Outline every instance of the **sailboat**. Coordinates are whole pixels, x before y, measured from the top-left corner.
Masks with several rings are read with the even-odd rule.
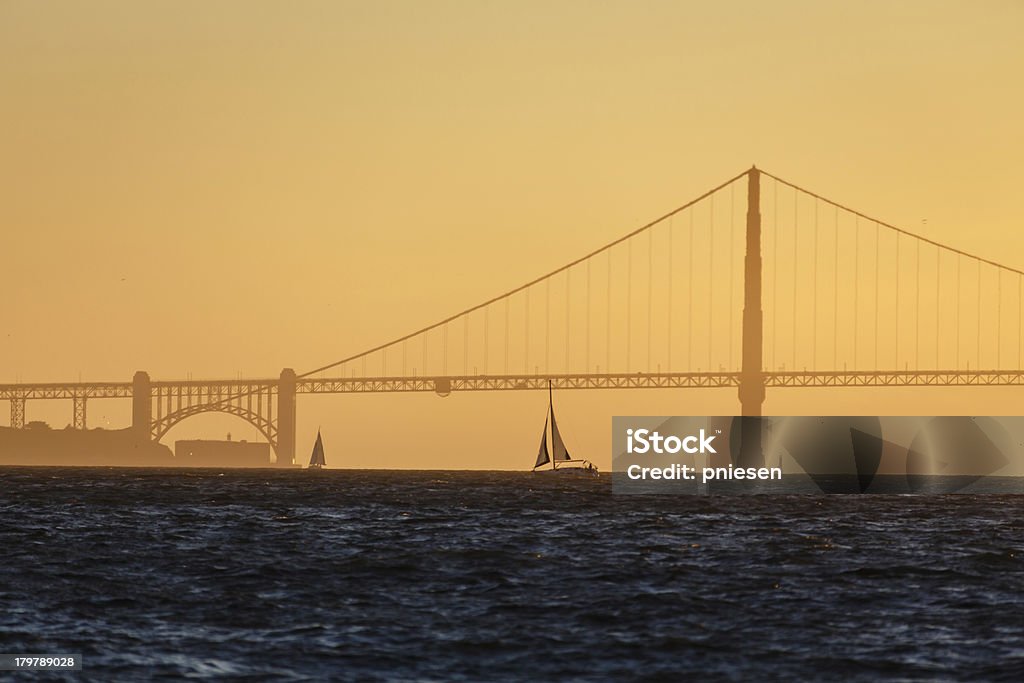
[[[324,448],[319,428],[317,436],[311,455],[309,465],[309,469],[318,470],[322,469],[326,465],[324,453]]]
[[[571,458],[558,429],[553,408],[553,396],[551,383],[549,380],[549,408],[546,416],[538,453],[532,472],[567,472],[571,473],[597,475],[599,470],[588,460]],[[551,450],[548,449],[548,426],[550,422]],[[550,463],[550,467],[540,469],[545,465]]]

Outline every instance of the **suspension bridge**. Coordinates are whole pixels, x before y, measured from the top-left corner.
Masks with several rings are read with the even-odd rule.
[[[72,400],[74,429],[85,429],[90,399],[132,399],[132,427],[140,438],[159,440],[177,423],[201,412],[225,412],[247,420],[268,440],[280,465],[292,465],[295,456],[297,395],[304,394],[489,391],[571,389],[737,388],[741,415],[758,417],[768,388],[1024,385],[1022,326],[1024,272],[876,219],[754,166],[679,207],[609,243],[513,289],[404,336],[301,374],[289,368],[269,379],[154,381],[142,370],[127,382],[25,383],[0,385],[0,400],[10,401],[10,426],[25,427],[27,401]],[[745,421],[742,439],[759,453],[759,428]]]

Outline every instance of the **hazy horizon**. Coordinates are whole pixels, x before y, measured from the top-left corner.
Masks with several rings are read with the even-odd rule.
[[[3,272],[5,329],[0,335],[0,382],[129,381],[138,369],[157,379],[275,377],[287,366],[300,373],[399,337],[552,270],[644,224],[754,164],[887,222],[1014,268],[1024,269],[1021,206],[1024,94],[1017,85],[1024,66],[1024,5],[1006,0],[979,5],[962,2],[872,2],[851,6],[806,2],[648,3],[303,2],[47,4],[11,1],[0,6],[0,72],[7,106],[0,112],[0,180],[8,191],[0,211],[9,256]],[[330,467],[529,469],[548,400],[542,391],[298,397],[298,462],[305,462],[320,425]],[[736,389],[555,392],[559,422],[572,451],[608,468],[611,415],[737,414]],[[1019,388],[768,390],[764,414],[1018,414]],[[238,418],[209,413],[186,420],[163,438],[257,439],[257,430]],[[90,400],[89,427],[122,428],[131,424],[130,400]],[[29,401],[26,418],[62,427],[71,421],[71,401]]]

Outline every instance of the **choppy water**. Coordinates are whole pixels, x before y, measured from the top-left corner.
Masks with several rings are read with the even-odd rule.
[[[84,672],[50,677],[102,681],[219,678],[225,680],[722,680],[819,680],[841,678],[919,680],[1021,680],[1024,676],[1024,497],[991,495],[907,496],[612,496],[609,482],[513,473],[331,471],[310,477],[305,472],[0,468],[0,652],[83,653]]]

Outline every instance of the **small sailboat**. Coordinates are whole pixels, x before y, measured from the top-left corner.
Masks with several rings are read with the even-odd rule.
[[[553,408],[553,396],[551,383],[549,380],[549,408],[546,416],[539,449],[533,472],[568,472],[582,474],[598,475],[598,470],[590,461],[583,459],[575,459],[570,455],[558,429]],[[550,452],[548,446],[548,426],[550,422],[551,447]],[[545,465],[550,463],[550,467],[541,469]]]
[[[311,455],[309,465],[309,469],[319,470],[325,467],[326,463],[325,461],[324,450],[321,434],[319,428],[317,436]]]

